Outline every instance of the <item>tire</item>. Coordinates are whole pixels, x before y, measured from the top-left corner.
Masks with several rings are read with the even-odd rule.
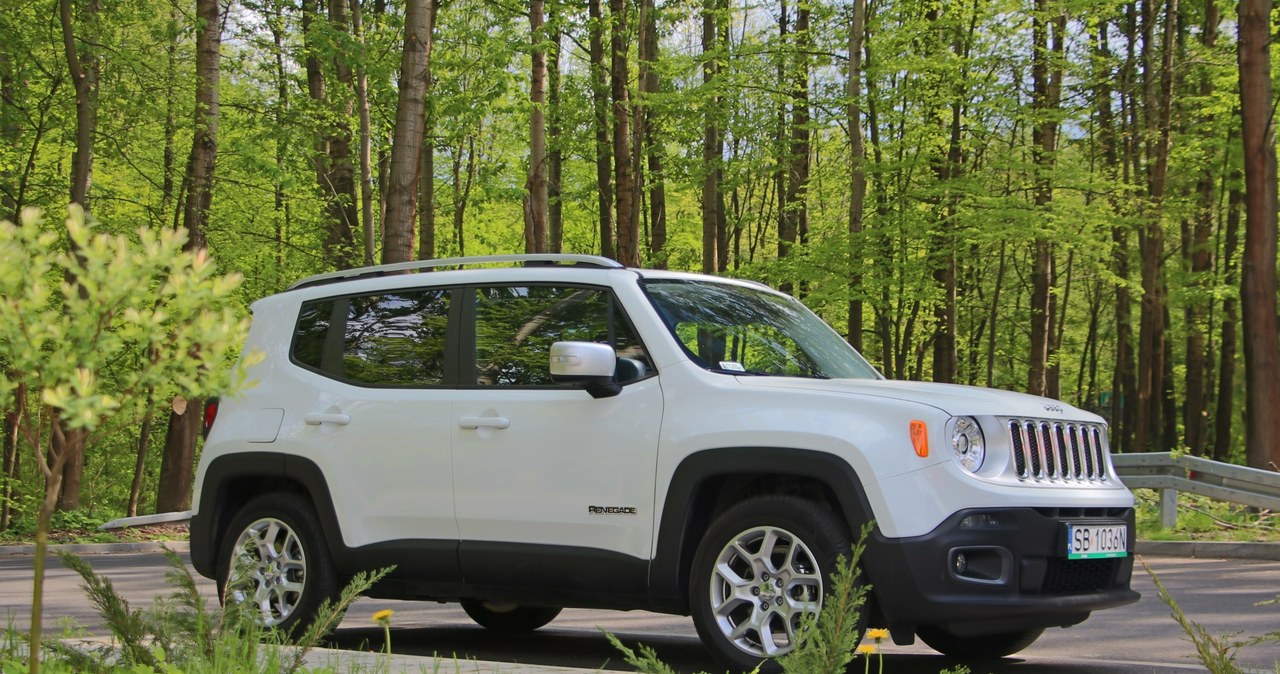
[[[232,520],[224,539],[217,572],[219,596],[222,601],[249,602],[254,606],[250,609],[255,622],[265,627],[278,629],[289,635],[297,635],[313,620],[318,609],[326,599],[336,599],[339,589],[320,524],[309,501],[299,496],[285,493],[267,493],[248,502]]]
[[[814,502],[795,497],[770,495],[747,500],[731,507],[711,524],[695,554],[689,574],[692,615],[700,638],[711,653],[730,671],[778,671],[777,658],[793,650],[803,615],[820,611],[838,555],[849,555],[852,543],[850,531],[836,515]],[[865,609],[858,623],[859,634],[866,628]]]
[[[539,607],[470,600],[462,600],[461,604],[466,613],[478,624],[492,631],[502,633],[520,633],[533,631],[548,624],[558,616],[562,609],[558,607]]]
[[[944,655],[959,659],[978,661],[993,660],[1017,653],[1034,643],[1043,632],[1043,627],[1022,631],[976,636],[958,636],[942,628],[935,626],[919,626],[916,633],[926,645]]]

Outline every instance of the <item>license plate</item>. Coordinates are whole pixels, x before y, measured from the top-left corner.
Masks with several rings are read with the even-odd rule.
[[[1068,559],[1085,559],[1127,557],[1128,528],[1126,524],[1118,523],[1116,524],[1067,524],[1067,543],[1066,550]]]

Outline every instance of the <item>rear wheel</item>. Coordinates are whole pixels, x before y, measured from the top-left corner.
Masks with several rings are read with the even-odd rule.
[[[934,626],[922,626],[917,628],[917,635],[931,648],[945,655],[959,659],[980,660],[993,660],[1019,652],[1034,643],[1043,632],[1042,628],[979,636],[958,636],[947,630]]]
[[[478,624],[492,631],[506,633],[515,633],[533,631],[551,622],[562,610],[558,607],[537,607],[472,600],[462,600],[461,604],[466,613]]]
[[[852,542],[849,530],[831,511],[813,502],[791,496],[764,496],[745,501],[730,508],[711,525],[695,555],[690,573],[691,607],[695,625],[704,644],[724,665],[735,671],[750,671],[760,665],[763,672],[777,670],[775,659],[794,650],[804,616],[819,613],[838,556],[849,554]],[[865,629],[865,617],[860,617],[858,631]]]
[[[221,600],[248,604],[254,620],[263,626],[278,628],[290,634],[296,634],[309,623],[322,603],[338,595],[337,581],[325,544],[320,524],[309,501],[293,494],[269,493],[248,502],[233,519],[224,542],[218,569],[218,587]]]

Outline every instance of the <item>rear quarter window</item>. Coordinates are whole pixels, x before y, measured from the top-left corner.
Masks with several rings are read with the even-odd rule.
[[[314,301],[303,304],[295,329],[291,355],[295,363],[336,379],[357,385],[380,387],[418,387],[440,385],[444,382],[446,337],[448,324],[450,290],[406,290],[375,294]]]

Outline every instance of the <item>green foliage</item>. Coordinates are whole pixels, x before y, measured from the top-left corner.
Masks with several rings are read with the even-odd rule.
[[[842,674],[854,658],[854,650],[863,636],[861,627],[864,623],[861,616],[870,587],[862,581],[859,563],[865,548],[865,542],[872,530],[872,524],[868,523],[863,527],[848,557],[841,555],[831,576],[831,589],[818,616],[805,616],[796,648],[779,661],[786,674]]]
[[[638,645],[638,652],[626,646],[612,633],[602,630],[611,644],[623,654],[624,661],[643,674],[675,674],[675,670],[661,660],[651,646],[643,644]]]
[[[0,364],[0,399],[8,403],[20,387],[41,401],[71,428],[93,430],[110,421],[122,422],[140,417],[148,400],[167,400],[174,395],[197,396],[244,384],[237,371],[226,368],[247,329],[247,324],[228,303],[239,277],[217,276],[205,253],[182,251],[185,235],[179,231],[139,229],[134,238],[98,232],[75,204],[65,225],[65,241],[58,231],[47,228],[35,211],[25,212],[21,226],[0,222]]]
[[[98,575],[86,561],[67,552],[59,555],[64,565],[82,577],[84,591],[112,634],[114,643],[97,647],[75,639],[45,641],[47,653],[46,671],[103,673],[126,672],[141,674],[228,674],[251,671],[290,674],[301,671],[307,653],[341,621],[352,603],[392,569],[357,574],[334,602],[325,602],[307,633],[292,642],[276,631],[262,628],[253,621],[253,606],[229,601],[220,609],[210,609],[182,559],[171,551],[165,551],[170,567],[165,576],[173,592],[168,598],[158,598],[150,609],[136,609],[115,591],[109,578]],[[25,671],[27,658],[24,637],[10,627],[0,633],[0,672]]]
[[[1173,530],[1160,529],[1159,490],[1135,489],[1137,527],[1140,538],[1147,540],[1194,540],[1257,541],[1280,541],[1280,514],[1267,510],[1257,510],[1244,506],[1184,492],[1178,492],[1177,525]]]

